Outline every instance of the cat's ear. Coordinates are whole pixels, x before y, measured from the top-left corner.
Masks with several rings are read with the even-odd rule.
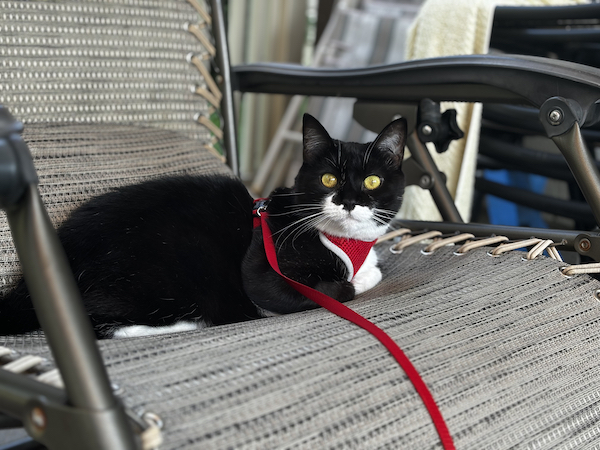
[[[331,138],[325,129],[318,120],[309,114],[305,113],[303,116],[303,155],[304,161],[310,161],[322,153],[323,150],[330,148],[333,142]]]
[[[387,125],[378,135],[373,144],[375,146],[381,150],[390,152],[390,162],[395,168],[400,168],[402,164],[407,135],[407,121],[403,118],[399,118]]]

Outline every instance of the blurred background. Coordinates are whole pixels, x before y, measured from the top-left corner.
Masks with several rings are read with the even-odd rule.
[[[516,53],[562,59],[598,66],[600,50],[600,4],[586,0],[426,0],[227,0],[227,10],[231,63],[276,62],[342,68],[392,63],[427,57],[475,53]],[[448,187],[464,220],[486,223],[540,227],[590,229],[596,225],[558,149],[541,132],[535,111],[527,108],[516,110],[496,105],[442,104],[442,110],[452,108],[458,110],[458,124],[465,133],[465,138],[453,142],[447,152],[439,154],[430,148],[438,167],[446,174]],[[247,94],[237,99],[241,176],[254,195],[264,196],[277,186],[293,184],[293,178],[301,163],[301,116],[306,111],[318,118],[333,138],[363,142],[371,141],[376,134],[360,126],[352,117],[354,99],[293,97],[259,94]],[[400,217],[425,220],[440,220],[427,191],[412,185],[407,191]],[[600,131],[587,130],[585,138],[590,149],[600,157]]]

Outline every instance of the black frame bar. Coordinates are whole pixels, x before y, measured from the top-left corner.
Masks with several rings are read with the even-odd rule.
[[[65,385],[65,393],[31,379],[0,370],[0,412],[21,421],[31,436],[51,448],[59,449],[86,442],[86,448],[95,449],[133,450],[138,448],[138,442],[124,409],[114,394],[94,334],[66,256],[43,204],[37,188],[37,179],[28,147],[20,136],[22,125],[15,121],[5,108],[0,108],[0,171],[3,175],[0,204],[5,208],[9,225],[33,305]],[[32,418],[33,412],[44,415],[49,423],[59,423],[66,420],[77,421],[81,426],[73,428],[77,431],[66,436],[57,426],[39,426]]]

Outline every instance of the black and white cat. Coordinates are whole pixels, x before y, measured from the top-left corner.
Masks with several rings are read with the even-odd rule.
[[[58,231],[97,335],[102,338],[134,336],[195,329],[199,327],[231,323],[314,308],[316,304],[291,288],[267,263],[260,226],[253,230],[253,200],[240,180],[225,176],[183,176],[155,180],[117,189],[91,200],[76,210]],[[292,188],[280,188],[271,193],[266,209],[280,269],[285,275],[341,301],[346,301],[376,285],[382,279],[375,252],[369,245],[364,262],[354,274],[352,261],[336,246],[336,240],[370,242],[382,235],[401,204],[404,188],[404,177],[401,169],[406,135],[406,123],[403,118],[390,123],[372,143],[364,144],[342,142],[331,138],[315,117],[305,114],[303,126],[303,163]],[[0,335],[14,334],[38,329],[39,325],[31,304],[25,284],[22,279],[16,288],[0,300]]]

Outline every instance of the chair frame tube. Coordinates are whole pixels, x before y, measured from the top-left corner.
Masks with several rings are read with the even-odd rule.
[[[102,442],[111,444],[105,448],[128,450],[138,448],[132,427],[122,406],[114,395],[102,359],[89,318],[86,313],[66,256],[38,192],[33,163],[26,145],[17,130],[22,129],[4,109],[2,118],[3,144],[0,149],[3,163],[0,173],[12,173],[13,190],[21,196],[14,202],[8,184],[3,192],[3,203],[17,252],[36,313],[64,382],[66,395],[65,400],[58,398],[39,382],[33,380],[19,381],[23,377],[2,371],[0,382],[0,411],[23,422],[35,439],[51,448],[65,448],[66,443],[88,443],[91,431]],[[82,426],[74,428],[72,433],[55,432],[55,427],[32,427],[31,417],[34,411],[40,412],[49,419],[62,421],[71,416]],[[28,383],[28,390],[17,389],[23,382]],[[2,383],[8,376],[11,384]],[[85,448],[102,448],[91,444]]]

